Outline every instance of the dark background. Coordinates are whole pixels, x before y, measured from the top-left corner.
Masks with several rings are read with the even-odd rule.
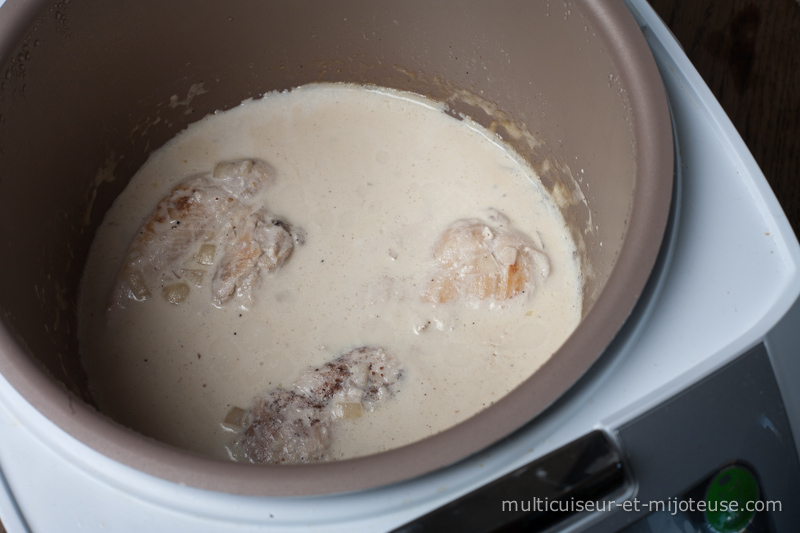
[[[773,189],[796,233],[800,234],[800,94],[800,0],[648,0],[655,10],[672,31],[744,140]]]

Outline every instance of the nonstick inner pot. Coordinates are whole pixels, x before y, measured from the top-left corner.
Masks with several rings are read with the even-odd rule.
[[[9,0],[0,9],[0,56],[3,66],[0,95],[0,249],[4,259],[0,281],[0,371],[23,396],[56,425],[106,455],[151,474],[203,488],[247,494],[286,495],[339,492],[367,488],[419,475],[453,463],[487,446],[531,420],[571,386],[600,355],[632,309],[652,268],[666,223],[672,180],[671,131],[664,92],[653,59],[630,13],[618,2],[429,2],[297,2],[229,1],[113,2],[73,0],[69,3]],[[206,459],[161,444],[116,424],[94,410],[78,355],[75,310],[78,283],[92,236],[109,205],[152,150],[204,115],[239,104],[242,100],[316,81],[365,83],[418,92],[449,103],[453,114],[464,113],[497,132],[531,162],[560,204],[580,249],[584,276],[584,319],[576,332],[540,371],[501,401],[451,430],[402,448],[364,458],[311,466],[252,466]]]

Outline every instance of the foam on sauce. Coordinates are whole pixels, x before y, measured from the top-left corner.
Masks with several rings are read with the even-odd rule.
[[[267,96],[201,119],[153,154],[110,209],[96,235],[85,270],[79,303],[81,354],[99,408],[118,421],[156,439],[212,456],[237,459],[236,428],[222,422],[235,406],[247,410],[257,398],[278,387],[289,388],[304,372],[362,346],[378,346],[397,359],[403,367],[402,387],[378,408],[338,420],[332,434],[331,458],[362,456],[406,444],[446,429],[484,409],[533,374],[575,329],[581,317],[581,279],[573,242],[561,216],[531,168],[489,133],[470,121],[449,117],[439,104],[412,94],[361,86],[317,84]],[[274,168],[274,181],[252,201],[303,231],[304,239],[281,268],[262,276],[251,302],[235,299],[215,307],[207,285],[192,286],[187,297],[177,305],[160,296],[160,288],[147,300],[108,309],[108,299],[131,241],[162,198],[188,176],[211,172],[217,162],[259,157]],[[502,212],[513,229],[528,236],[549,262],[549,275],[535,280],[535,289],[506,300],[433,301],[424,294],[436,266],[432,251],[443,232],[456,221],[469,218],[488,222]]]

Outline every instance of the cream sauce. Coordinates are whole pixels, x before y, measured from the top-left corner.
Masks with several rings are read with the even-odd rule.
[[[321,365],[359,346],[380,346],[403,365],[403,382],[395,396],[373,411],[338,421],[333,436],[333,458],[362,456],[419,440],[466,419],[490,405],[533,374],[571,334],[581,317],[581,278],[572,241],[564,221],[532,169],[493,135],[470,121],[447,116],[440,104],[411,94],[376,88],[320,84],[269,95],[199,120],[151,156],[110,209],[96,235],[85,270],[80,297],[80,337],[83,360],[95,398],[102,410],[123,424],[162,441],[211,456],[236,458],[232,445],[238,434],[221,422],[233,407],[250,408],[255,398],[279,386],[288,387],[309,367]],[[305,238],[282,267],[264,276],[251,301],[235,300],[214,307],[207,285],[192,288],[186,300],[176,306],[157,296],[119,308],[107,308],[109,296],[129,244],[156,205],[176,184],[197,173],[210,173],[218,161],[260,157],[274,168],[274,181],[253,201],[302,231]],[[459,219],[488,220],[499,212],[509,218],[511,227],[527,235],[549,261],[549,275],[535,281],[535,289],[505,301],[460,301],[436,304],[422,297],[435,265],[432,250],[445,229]]]

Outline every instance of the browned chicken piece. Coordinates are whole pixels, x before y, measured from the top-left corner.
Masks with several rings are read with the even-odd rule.
[[[240,217],[235,217],[228,223],[220,240],[220,246],[223,252],[212,282],[212,294],[216,305],[220,305],[228,301],[235,294],[248,299],[251,292],[257,285],[261,271],[271,272],[282,265],[292,252],[294,245],[294,237],[285,223],[269,215],[263,209]]]
[[[338,420],[359,417],[366,411],[372,411],[383,401],[395,394],[403,374],[398,360],[380,348],[362,347],[347,353],[321,367],[309,371],[302,375],[290,389],[278,388],[263,397],[257,398],[248,415],[249,422],[238,442],[247,460],[257,463],[304,463],[331,460],[330,451]]]
[[[223,227],[230,227],[232,220],[246,219],[254,210],[244,203],[263,189],[272,180],[272,171],[268,164],[259,160],[244,159],[217,164],[210,177],[202,175],[191,177],[180,183],[161,201],[134,239],[128,250],[111,295],[110,306],[124,307],[129,300],[144,301],[160,285],[167,287],[185,272],[202,275],[202,271],[186,270],[182,266],[202,242],[211,242]],[[196,255],[197,262],[204,266],[213,264],[214,245],[205,244]],[[175,303],[174,291],[168,291],[168,301]]]
[[[194,177],[182,182],[172,189],[171,193],[160,202],[154,212],[142,227],[129,248],[112,294],[111,303],[123,308],[129,300],[144,301],[161,280],[162,274],[171,270],[173,265],[183,259],[194,246],[216,227],[225,223],[236,210],[241,208],[241,203],[221,188],[213,185],[206,177]]]
[[[477,219],[458,220],[445,230],[434,247],[433,256],[438,268],[427,285],[423,299],[436,303],[444,303],[464,298],[469,299],[503,301],[533,290],[536,276],[546,277],[549,273],[549,263],[544,253],[536,249],[528,237],[504,226],[502,218],[500,225],[493,227]]]

